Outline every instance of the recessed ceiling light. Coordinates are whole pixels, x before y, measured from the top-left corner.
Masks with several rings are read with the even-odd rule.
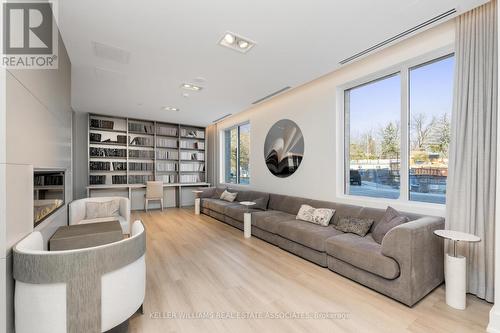
[[[179,108],[169,106],[165,106],[164,105],[163,110],[168,111],[179,111]]]
[[[195,91],[199,91],[203,89],[201,88],[203,87],[192,84],[188,83],[184,83],[180,86],[185,89]]]
[[[235,50],[239,52],[244,53],[248,52],[256,43],[245,37],[240,36],[231,32],[226,32],[219,42],[219,45]]]
[[[243,49],[247,48],[249,45],[249,43],[243,40],[241,40],[238,42],[238,46]]]
[[[228,33],[226,33],[226,35],[224,37],[224,41],[228,43],[229,44],[230,44],[234,43],[235,39],[235,38],[232,34]]]

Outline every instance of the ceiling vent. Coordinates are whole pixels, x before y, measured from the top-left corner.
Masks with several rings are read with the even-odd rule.
[[[218,118],[213,121],[212,122],[212,123],[216,123],[232,115],[230,112],[229,114],[227,114],[219,118]]]
[[[92,42],[95,56],[104,59],[109,60],[123,64],[128,64],[130,60],[130,52],[126,51],[122,49],[111,46],[97,42]]]
[[[452,9],[448,11],[441,14],[414,27],[400,33],[377,44],[360,52],[349,57],[339,62],[339,64],[343,65],[370,53],[389,44],[407,36],[419,30],[429,26],[439,21],[456,13],[457,11],[456,9]]]
[[[251,104],[253,105],[257,104],[265,100],[270,99],[270,98],[275,96],[291,88],[290,86],[287,86],[266,96],[262,97],[262,98],[255,101]]]

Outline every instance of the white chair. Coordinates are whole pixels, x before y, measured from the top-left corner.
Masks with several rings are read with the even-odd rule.
[[[133,223],[131,236],[117,242],[96,247],[64,251],[43,251],[43,239],[40,232],[34,232],[22,240],[14,247],[15,309],[15,333],[63,333],[71,331],[84,332],[105,332],[128,320],[137,310],[141,310],[144,302],[146,284],[145,239],[144,228],[140,220]],[[126,251],[134,253],[130,257],[123,259],[121,263],[116,260],[116,254]],[[84,284],[74,282],[87,277]],[[53,269],[63,264],[63,269]],[[99,304],[89,304],[92,300]],[[100,282],[100,287],[94,284]]]
[[[148,209],[149,201],[160,201],[161,207],[162,212],[163,210],[163,182],[161,181],[148,181],[146,184],[145,205],[145,209],[148,213]]]
[[[103,222],[107,222],[115,220],[118,220],[121,226],[123,234],[130,234],[130,201],[128,198],[120,197],[94,197],[90,198],[86,198],[72,201],[69,205],[69,225],[79,224]],[[110,201],[113,200],[119,200],[119,216],[109,217],[105,217],[90,219],[86,217],[86,203],[91,202],[103,202]]]

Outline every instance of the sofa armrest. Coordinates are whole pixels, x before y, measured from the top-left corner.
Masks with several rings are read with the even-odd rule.
[[[444,249],[443,240],[435,235],[433,230],[444,229],[444,219],[440,217],[424,217],[419,219],[402,224],[390,230],[383,239],[382,244],[381,251],[383,255],[390,257],[397,261],[400,267],[400,276],[407,284],[409,296],[409,303],[413,303],[418,300],[421,294],[424,295],[441,283],[444,278]]]
[[[69,225],[79,224],[78,223],[78,222],[86,218],[86,204],[87,200],[85,199],[81,199],[79,200],[75,200],[69,203]]]
[[[216,191],[216,187],[208,187],[204,188],[199,188],[200,191],[202,191],[202,193],[196,193],[198,199],[199,198],[211,198],[215,195]]]
[[[130,220],[130,213],[131,209],[130,204],[130,199],[123,197],[124,198],[119,198],[120,202],[119,212],[120,216],[124,217],[127,223],[128,229],[128,234],[130,234],[131,225]]]

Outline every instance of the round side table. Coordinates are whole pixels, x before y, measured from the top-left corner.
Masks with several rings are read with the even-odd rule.
[[[481,241],[480,237],[471,234],[449,230],[435,230],[434,234],[442,238],[453,241],[453,255],[446,253],[444,262],[445,270],[446,303],[451,307],[462,310],[466,309],[466,258],[457,254],[456,250],[458,242],[466,242],[473,243]]]
[[[247,201],[243,201],[239,203],[242,204],[240,205],[246,206],[247,210],[244,214],[244,237],[246,238],[250,238],[251,236],[251,214],[249,211],[249,207],[257,204],[255,202]]]
[[[203,193],[203,191],[199,190],[193,190],[192,192],[196,195],[195,200],[195,215],[200,215],[200,203],[201,201],[199,197],[198,198],[198,194]]]

